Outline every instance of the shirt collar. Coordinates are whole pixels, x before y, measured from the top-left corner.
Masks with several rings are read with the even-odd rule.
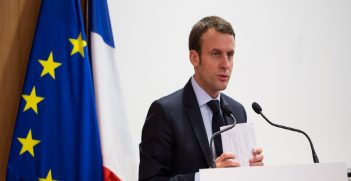
[[[194,75],[191,79],[192,86],[194,90],[196,97],[200,107],[201,107],[209,102],[209,101],[214,100],[218,100],[220,103],[220,94],[219,92],[218,96],[214,99],[210,96],[208,94],[204,89],[200,87],[200,86],[196,81],[194,77]]]

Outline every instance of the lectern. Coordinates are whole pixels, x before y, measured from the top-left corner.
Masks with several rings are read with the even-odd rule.
[[[254,181],[266,180],[269,181],[348,181],[347,174],[347,170],[346,163],[320,163],[316,164],[309,164],[293,165],[273,166],[251,167],[224,168],[212,169],[200,169],[200,180],[203,181]]]

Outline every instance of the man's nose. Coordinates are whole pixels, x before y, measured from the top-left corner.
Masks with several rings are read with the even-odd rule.
[[[222,55],[221,61],[221,65],[220,63],[221,68],[229,68],[230,67],[230,63],[231,59],[230,56],[226,55],[224,55],[223,57]]]

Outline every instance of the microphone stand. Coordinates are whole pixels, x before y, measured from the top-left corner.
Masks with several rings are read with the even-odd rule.
[[[256,113],[261,115],[267,122],[273,126],[284,129],[301,133],[306,136],[309,142],[312,152],[313,159],[314,163],[319,163],[319,160],[315,151],[314,147],[310,138],[304,131],[297,129],[285,126],[280,125],[273,123],[270,121],[268,119],[262,112],[262,109],[258,103],[255,102],[251,104],[253,109]]]
[[[289,130],[301,133],[306,136],[309,142],[312,152],[313,159],[314,163],[319,163],[319,160],[315,151],[314,147],[310,138],[304,131],[297,129],[281,125],[280,125],[273,123],[270,121],[268,119],[262,112],[258,113],[270,124],[273,126]]]

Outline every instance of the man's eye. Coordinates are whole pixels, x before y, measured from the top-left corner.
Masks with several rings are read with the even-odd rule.
[[[228,58],[232,58],[234,54],[232,53],[230,53],[226,56],[228,56]]]
[[[228,52],[227,55],[228,59],[232,59],[234,55],[234,52]]]
[[[211,55],[215,57],[221,56],[220,55],[220,53],[218,52],[212,52]]]

